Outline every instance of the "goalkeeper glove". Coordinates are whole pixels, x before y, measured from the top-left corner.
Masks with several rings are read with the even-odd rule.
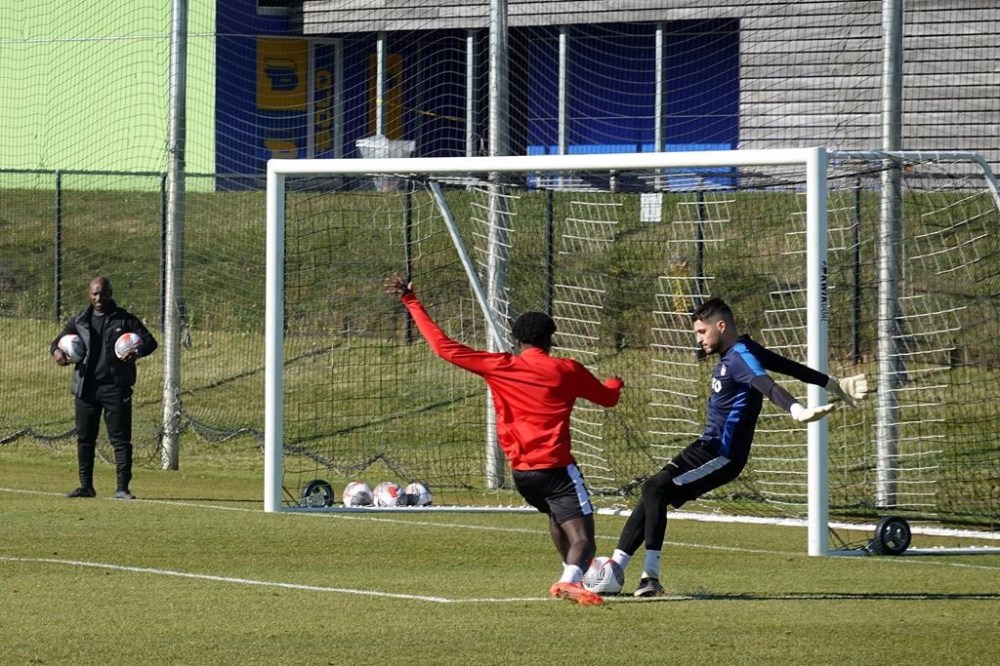
[[[835,409],[835,404],[827,404],[814,407],[804,407],[799,403],[793,403],[790,409],[790,412],[793,418],[802,423],[809,423],[818,420],[822,418]]]
[[[825,389],[838,397],[845,403],[851,407],[856,407],[856,401],[864,398],[868,390],[868,384],[864,374],[838,379],[830,377]]]

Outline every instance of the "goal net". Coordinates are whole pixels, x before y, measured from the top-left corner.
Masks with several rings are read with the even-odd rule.
[[[337,492],[351,481],[423,482],[433,490],[435,506],[519,506],[494,440],[484,382],[440,360],[426,347],[396,299],[383,293],[385,276],[407,275],[431,314],[450,336],[476,348],[505,349],[510,321],[525,310],[546,310],[557,323],[554,354],[576,358],[600,377],[620,374],[627,382],[621,403],[611,411],[579,401],[572,420],[573,449],[598,506],[608,510],[631,509],[643,481],[701,433],[711,374],[691,334],[690,310],[708,298],[719,295],[732,305],[741,329],[780,353],[840,377],[864,371],[877,394],[856,410],[839,409],[824,421],[803,427],[769,404],[761,415],[749,466],[738,480],[684,508],[704,513],[817,520],[810,524],[810,552],[827,551],[826,517],[863,522],[888,513],[938,520],[995,522],[998,455],[989,443],[997,395],[994,354],[982,317],[994,315],[996,284],[986,261],[995,242],[984,232],[999,220],[987,177],[974,160],[909,159],[791,150],[445,159],[271,160],[268,185],[268,333],[266,366],[265,507],[272,510],[340,504]],[[900,265],[892,269],[898,309],[880,308],[887,276],[879,269],[883,173],[902,175]],[[882,377],[880,326],[892,331],[895,377]],[[805,404],[826,401],[825,391],[776,377]],[[331,486],[329,502],[308,500],[304,491],[318,478]]]

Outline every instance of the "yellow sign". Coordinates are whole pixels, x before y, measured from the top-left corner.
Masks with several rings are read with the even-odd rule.
[[[294,140],[285,138],[264,138],[264,148],[269,152],[269,157],[273,158],[296,159],[298,156],[298,146]]]
[[[307,107],[308,93],[308,41],[299,39],[295,40],[267,38],[257,38],[257,110],[305,111]]]

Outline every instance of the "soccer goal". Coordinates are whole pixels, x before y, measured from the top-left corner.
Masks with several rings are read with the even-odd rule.
[[[976,493],[987,492],[977,479],[962,479],[962,457],[984,461],[996,479],[997,455],[988,444],[999,385],[984,327],[972,327],[954,297],[987,317],[995,313],[994,279],[971,252],[989,256],[994,240],[978,233],[997,222],[996,202],[977,162],[830,153],[817,149],[554,156],[351,160],[271,160],[268,170],[265,463],[265,509],[335,510],[341,508],[337,491],[351,481],[423,483],[434,493],[434,507],[481,509],[520,507],[494,439],[491,404],[482,380],[445,363],[428,350],[396,299],[382,292],[386,275],[406,275],[434,318],[453,337],[477,348],[507,349],[509,324],[521,311],[544,310],[558,323],[554,353],[578,359],[599,376],[621,375],[628,384],[620,405],[610,411],[580,402],[573,417],[574,450],[597,505],[607,512],[631,509],[642,481],[701,433],[711,369],[698,355],[688,314],[705,299],[720,295],[733,306],[742,329],[782,353],[837,376],[866,372],[878,392],[858,410],[839,409],[828,419],[802,427],[771,406],[764,409],[749,466],[739,480],[685,508],[707,514],[808,522],[810,554],[831,551],[830,518],[864,522],[889,513],[940,520],[996,521],[996,503],[982,505]],[[926,252],[921,271],[878,266],[883,176],[897,177],[906,240],[933,246],[932,228],[955,252]],[[908,370],[906,382],[883,378],[879,329],[895,330],[892,352]],[[825,391],[784,381],[808,405],[826,401]],[[880,308],[890,277],[901,309]],[[979,415],[957,421],[969,403]],[[910,223],[913,214],[929,226],[922,232]],[[882,405],[884,389],[896,397],[890,406]],[[936,375],[923,365],[946,361]],[[929,192],[905,181],[918,176]],[[907,245],[900,261],[915,259]],[[945,270],[927,262],[953,261]],[[958,453],[968,439],[976,450]],[[940,502],[943,487],[954,504]]]

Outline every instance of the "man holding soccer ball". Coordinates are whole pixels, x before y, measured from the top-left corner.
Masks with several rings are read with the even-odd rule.
[[[838,380],[773,352],[738,332],[731,309],[723,300],[714,297],[692,312],[693,327],[699,347],[707,355],[717,354],[721,357],[714,369],[707,409],[707,423],[702,435],[644,483],[641,497],[625,524],[611,560],[623,571],[641,544],[645,543],[645,558],[640,582],[633,596],[652,597],[663,595],[665,590],[660,583],[660,558],[667,525],[667,507],[680,508],[683,504],[732,481],[742,472],[747,461],[764,396],[802,424],[821,419],[834,409],[833,403],[805,408],[769,376],[768,371],[787,375],[806,383],[823,386],[851,407],[867,393],[867,382],[863,374]]]
[[[387,293],[398,296],[433,351],[444,360],[482,377],[490,388],[496,414],[496,426],[499,443],[510,464],[515,487],[528,503],[549,516],[549,532],[563,562],[563,573],[550,589],[550,595],[584,605],[600,605],[604,599],[582,587],[582,577],[596,551],[593,510],[583,479],[571,451],[569,420],[575,401],[582,398],[605,407],[613,407],[619,400],[624,383],[619,377],[611,377],[602,382],[575,360],[549,356],[556,327],[550,316],[537,312],[525,312],[514,322],[511,333],[517,342],[517,353],[496,353],[476,350],[449,338],[432,320],[406,281],[396,275],[387,279],[385,285]]]
[[[93,474],[98,430],[102,413],[115,456],[117,486],[115,497],[121,499],[135,499],[130,489],[132,474],[132,396],[137,374],[134,360],[154,352],[158,342],[138,318],[118,305],[112,298],[112,287],[109,279],[102,276],[91,279],[88,289],[89,306],[68,320],[49,348],[51,356],[59,366],[75,364],[70,390],[75,397],[75,418],[80,486],[66,496],[71,497],[95,497]],[[77,360],[72,359],[59,343],[65,335],[78,335],[83,344],[84,354]],[[137,334],[141,341],[136,345],[116,346],[122,336],[129,333]]]

